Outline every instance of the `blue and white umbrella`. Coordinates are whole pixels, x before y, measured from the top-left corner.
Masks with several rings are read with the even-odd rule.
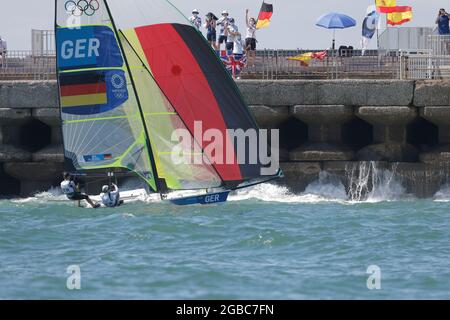
[[[328,29],[334,29],[333,38],[333,44],[332,48],[335,49],[335,29],[343,29],[353,27],[356,25],[356,20],[347,15],[339,13],[331,12],[333,13],[326,14],[322,16],[317,20],[316,25]]]

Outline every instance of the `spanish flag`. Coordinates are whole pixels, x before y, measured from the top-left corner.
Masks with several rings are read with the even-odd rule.
[[[411,21],[413,16],[412,7],[408,6],[398,6],[395,11],[387,14],[387,23],[390,25],[394,26],[403,24],[407,22]]]
[[[273,14],[273,6],[272,4],[268,4],[264,2],[263,2],[261,10],[259,14],[257,23],[256,28],[259,29],[269,26],[271,21],[270,21]]]
[[[309,52],[295,56],[291,57],[288,57],[287,60],[298,61],[299,61],[302,66],[308,66],[311,61],[311,60],[316,59],[322,61],[326,58],[327,54],[327,51],[323,51],[321,52]]]
[[[395,12],[395,9],[397,5],[397,0],[376,0],[376,4],[378,11],[382,13],[386,13]]]

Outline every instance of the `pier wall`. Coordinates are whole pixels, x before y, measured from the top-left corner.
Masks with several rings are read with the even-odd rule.
[[[450,169],[450,81],[405,81],[351,80],[315,81],[305,80],[275,81],[244,80],[237,83],[261,128],[280,129],[281,161],[285,176],[281,182],[297,193],[304,191],[307,185],[324,176],[320,173],[327,172],[327,178],[341,182],[352,195],[355,182],[364,175],[374,175],[369,168],[373,167],[391,172],[405,188],[406,192],[422,197],[431,197],[448,182]],[[51,81],[19,81],[15,82],[0,82],[0,195],[27,195],[59,185],[60,174],[64,167],[64,159],[57,98],[56,83]],[[370,162],[371,166],[364,165]]]

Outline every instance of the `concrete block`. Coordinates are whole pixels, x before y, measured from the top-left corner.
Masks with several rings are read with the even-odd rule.
[[[335,161],[352,160],[354,157],[354,152],[348,148],[343,145],[339,144],[325,143],[309,143],[298,148],[290,152],[290,161]]]
[[[417,80],[416,83],[414,97],[414,105],[418,107],[435,106],[450,106],[450,80],[441,80],[437,81],[433,80]]]
[[[31,110],[29,109],[22,109],[4,108],[0,108],[0,125],[15,125],[25,123],[31,120]]]
[[[354,114],[354,108],[350,106],[338,105],[296,105],[291,108],[291,112],[293,116],[302,121],[308,124],[317,124],[321,125],[326,124],[343,124],[349,121],[353,118]]]
[[[362,106],[358,108],[357,107],[356,116],[374,125],[406,125],[412,123],[418,116],[418,111],[416,107],[396,106],[383,107],[377,106]]]
[[[56,81],[0,81],[0,108],[58,108],[57,87]]]
[[[263,105],[257,106],[249,106],[249,107],[253,114],[257,122],[261,128],[268,129],[273,129],[278,128],[284,122],[288,120],[291,116],[289,112],[289,107],[285,106],[271,107]]]
[[[275,106],[278,105],[342,105],[355,106],[364,105],[387,106],[395,105],[404,106],[408,106],[413,103],[414,89],[414,81],[386,80],[327,80],[323,81],[315,80],[243,80],[238,82],[239,87],[248,104],[265,105]]]
[[[32,154],[18,147],[11,145],[0,144],[0,162],[24,162],[31,161],[32,159]]]

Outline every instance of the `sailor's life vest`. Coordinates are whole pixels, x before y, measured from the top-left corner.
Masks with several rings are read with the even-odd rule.
[[[102,203],[107,207],[114,207],[118,206],[120,201],[120,196],[119,191],[116,187],[115,191],[112,192],[102,193],[101,196]]]
[[[61,186],[62,192],[66,195],[72,195],[76,193],[76,186],[74,182],[73,181],[69,181],[65,180],[66,181],[61,182]]]

